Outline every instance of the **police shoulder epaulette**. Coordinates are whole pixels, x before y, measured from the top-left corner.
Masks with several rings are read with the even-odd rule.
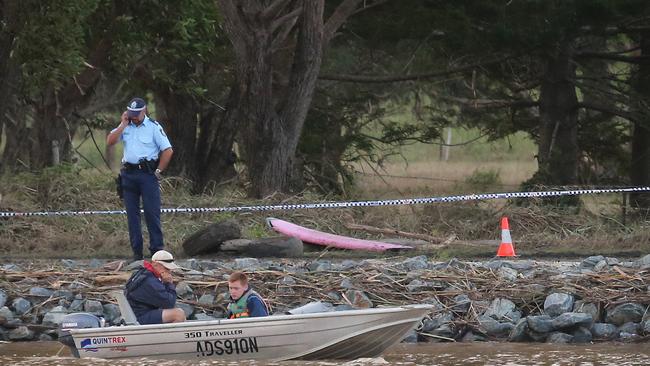
[[[160,124],[158,121],[151,119],[151,123],[152,122],[157,125],[161,125]]]

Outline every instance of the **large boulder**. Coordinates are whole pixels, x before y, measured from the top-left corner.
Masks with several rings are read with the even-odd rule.
[[[537,316],[527,316],[528,328],[531,330],[538,333],[548,333],[554,330],[551,317],[547,315],[541,315]]]
[[[191,256],[219,251],[221,244],[227,240],[238,239],[241,237],[241,228],[238,222],[232,219],[213,224],[205,228],[198,231],[184,241],[182,245],[185,254]]]
[[[56,327],[60,325],[63,319],[67,314],[67,310],[61,306],[57,306],[50,311],[45,314],[41,323],[46,326]]]
[[[491,304],[484,314],[486,316],[492,317],[496,320],[501,321],[505,320],[509,321],[514,322],[518,321],[520,317],[520,313],[516,312],[516,305],[511,301],[507,299],[502,298],[498,298],[493,300]]]
[[[616,306],[615,308],[607,310],[606,322],[621,326],[620,325],[629,322],[641,322],[644,315],[646,311],[646,307],[639,304],[633,303],[626,303]]]
[[[555,318],[551,322],[553,329],[561,329],[570,328],[575,326],[579,326],[590,327],[593,321],[591,314],[584,313],[568,312],[570,313],[565,313]]]
[[[613,340],[619,337],[619,331],[616,325],[607,323],[594,323],[590,330],[592,334],[594,339],[605,340]]]
[[[551,317],[555,317],[560,315],[566,312],[570,312],[573,308],[574,302],[574,298],[572,295],[564,293],[554,293],[546,297],[544,304],[544,312]]]

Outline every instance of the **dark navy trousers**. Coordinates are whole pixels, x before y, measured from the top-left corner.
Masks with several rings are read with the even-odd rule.
[[[141,228],[141,216],[140,203],[142,198],[143,209],[150,240],[149,249],[151,256],[157,251],[163,249],[163,237],[160,220],[161,200],[159,181],[154,174],[141,170],[121,170],[124,203],[127,213],[130,243],[135,257],[142,257],[143,253],[143,238]]]

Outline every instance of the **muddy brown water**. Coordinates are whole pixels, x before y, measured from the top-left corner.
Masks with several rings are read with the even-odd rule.
[[[320,365],[324,366],[337,365],[359,366],[372,365],[526,365],[579,365],[583,366],[600,365],[650,365],[650,343],[631,344],[603,343],[587,345],[565,345],[506,343],[444,343],[411,345],[401,344],[390,349],[381,357],[348,361],[295,361],[273,362],[254,361],[244,362],[228,362],[215,359],[164,361],[143,358],[127,360],[75,359],[70,357],[70,353],[57,342],[25,342],[21,343],[0,343],[0,365],[43,366],[66,365],[160,365],[168,366],[185,365],[253,365],[258,366],[281,365]]]

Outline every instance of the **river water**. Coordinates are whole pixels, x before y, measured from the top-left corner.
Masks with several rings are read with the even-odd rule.
[[[306,366],[317,365],[321,366],[340,365],[354,366],[389,365],[542,365],[614,365],[618,366],[629,365],[650,365],[650,343],[629,344],[603,343],[588,345],[565,345],[510,343],[443,343],[410,345],[402,344],[389,349],[382,357],[344,362],[329,361],[307,362],[302,361],[268,362],[226,362],[215,360],[164,361],[145,359],[111,361],[95,359],[71,359],[68,351],[56,342],[24,342],[22,343],[0,343],[0,365],[41,366],[68,365],[149,365],[153,366],[202,365],[253,365],[257,366],[284,365]]]

